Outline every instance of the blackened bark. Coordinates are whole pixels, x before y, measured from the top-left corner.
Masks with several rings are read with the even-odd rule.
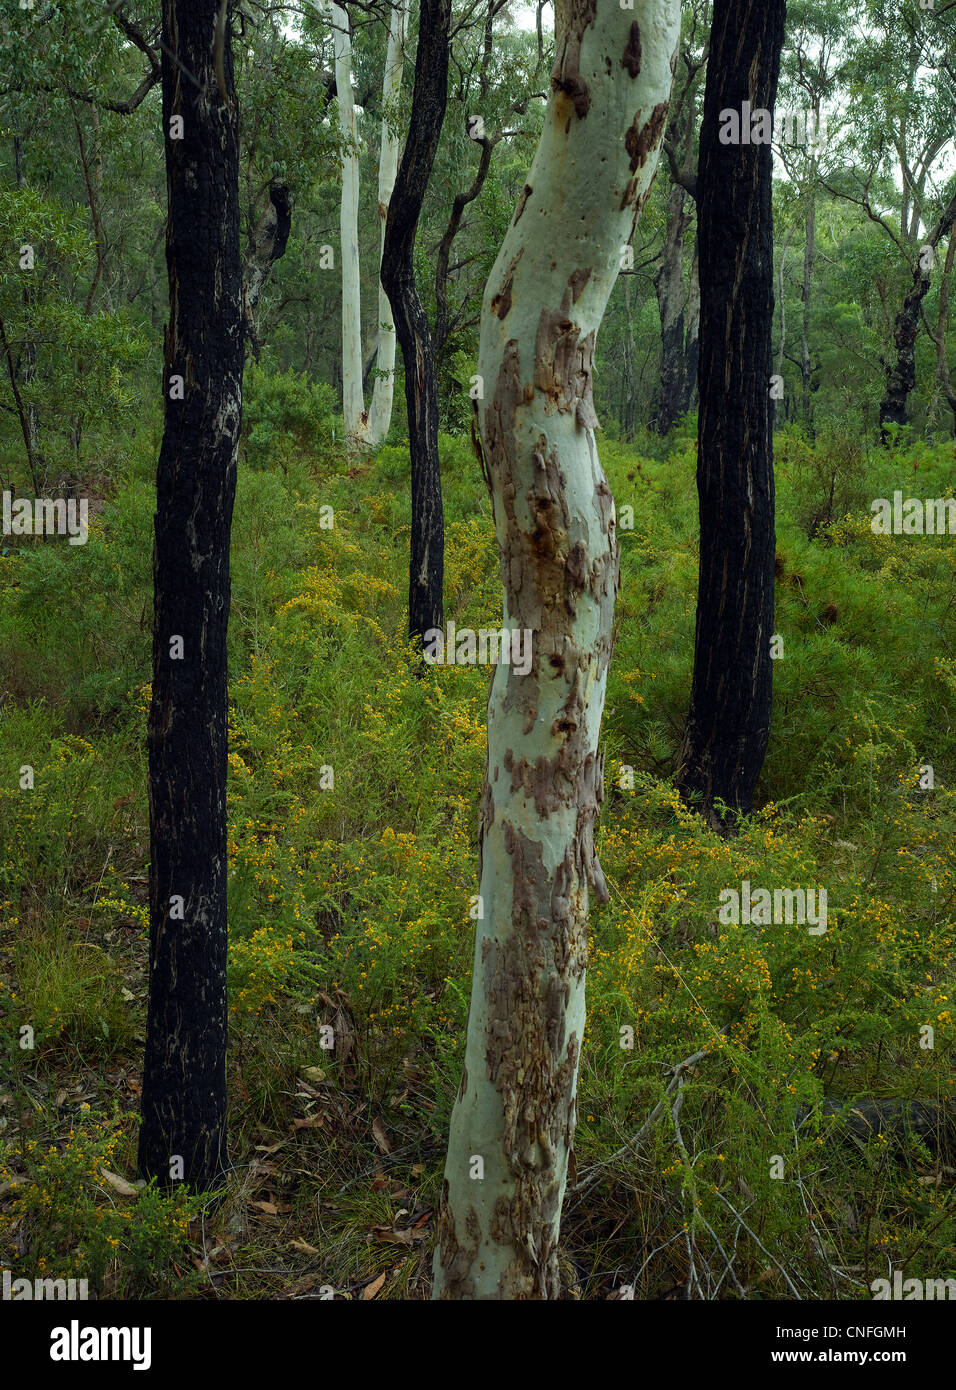
[[[913,270],[913,283],[896,318],[894,334],[896,358],[887,368],[887,388],[880,407],[881,442],[886,446],[890,441],[889,425],[905,426],[908,419],[908,398],[916,384],[915,361],[915,346],[919,331],[923,302],[931,286],[931,279],[935,249],[952,230],[956,219],[956,197],[954,197],[931,232],[924,247],[918,251]]]
[[[243,310],[247,335],[255,358],[260,358],[260,344],[254,318],[255,310],[274,265],[285,253],[291,228],[292,199],[289,187],[280,181],[273,180],[269,188],[269,201],[254,229],[250,232],[248,251],[243,271]]]
[[[701,133],[698,190],[701,309],[700,325],[698,480],[701,545],[694,669],[690,709],[677,779],[685,799],[701,806],[711,825],[723,822],[713,803],[720,798],[732,812],[751,812],[755,782],[764,761],[771,720],[775,533],[770,386],[773,302],[772,153],[770,144],[721,144],[718,137],[719,112],[729,108],[774,109],[785,18],[785,0],[716,0]]]
[[[681,186],[674,184],[669,194],[664,251],[654,280],[661,321],[661,354],[659,402],[651,424],[661,436],[668,434],[684,409],[685,390],[685,293],[683,263],[684,240],[691,221],[691,211],[686,206],[689,197]]]
[[[167,1186],[180,1170],[186,1183],[201,1189],[214,1185],[226,1162],[226,914],[227,626],[230,598],[229,549],[240,425],[243,352],[238,186],[238,127],[229,26],[216,42],[217,0],[164,0],[162,82],[168,196],[167,241],[170,311],[165,344],[165,428],[158,464],[155,526],[153,676],[148,738],[150,813],[150,983],[139,1154],[140,1171]],[[171,120],[182,117],[182,139],[171,138]],[[184,398],[169,390],[181,376]]]
[[[697,392],[699,361],[700,299],[699,266],[699,242],[695,235],[695,248],[692,262],[688,303],[685,313],[684,378],[684,393],[680,413],[685,413],[692,408]]]
[[[438,395],[435,356],[430,326],[416,286],[413,257],[416,231],[445,116],[449,54],[450,0],[422,0],[411,117],[407,138],[388,211],[380,277],[390,303],[403,358],[411,463],[412,518],[409,579],[409,634],[414,639],[443,626],[444,523],[438,448]]]

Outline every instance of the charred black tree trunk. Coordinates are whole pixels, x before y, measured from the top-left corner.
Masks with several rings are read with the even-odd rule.
[[[654,280],[661,321],[661,356],[659,400],[652,424],[661,436],[668,434],[686,407],[686,391],[685,314],[688,296],[685,291],[683,264],[684,242],[692,215],[686,204],[690,201],[684,189],[675,183],[669,196],[664,251]]]
[[[918,254],[913,271],[913,283],[896,318],[894,336],[897,359],[887,367],[887,388],[880,407],[881,442],[885,445],[890,442],[889,425],[904,426],[908,419],[908,399],[916,384],[915,359],[915,346],[919,331],[923,302],[930,288],[936,248],[942,240],[950,234],[956,221],[956,198],[953,198]]]
[[[771,639],[773,634],[775,533],[770,386],[773,303],[772,153],[770,144],[721,144],[717,134],[722,110],[774,109],[785,18],[785,0],[715,0],[700,147],[698,202],[701,295],[698,473],[701,550],[692,696],[678,775],[680,790],[715,826],[724,822],[714,803],[718,798],[733,812],[749,813],[769,737],[772,692]]]
[[[259,359],[261,349],[254,315],[263,291],[275,264],[285,253],[291,228],[292,200],[289,186],[274,179],[269,188],[269,201],[257,223],[250,233],[247,257],[243,269],[243,311],[247,336],[255,359]]]
[[[435,355],[430,326],[416,286],[413,257],[416,231],[446,111],[451,0],[422,0],[411,117],[407,138],[389,208],[382,257],[381,280],[390,303],[403,359],[411,461],[412,517],[409,578],[409,635],[414,639],[443,626],[444,523],[438,448],[438,397]]]
[[[699,361],[700,301],[699,266],[699,242],[695,235],[695,246],[691,270],[688,304],[685,314],[684,377],[684,391],[680,413],[685,413],[692,408],[697,392]]]
[[[167,247],[170,305],[164,360],[165,429],[158,463],[154,558],[153,679],[148,738],[150,814],[150,983],[139,1156],[140,1172],[167,1185],[178,1177],[197,1189],[214,1186],[226,1160],[226,914],[227,626],[230,599],[229,550],[240,424],[243,345],[238,188],[238,126],[228,19],[217,34],[218,0],[163,0],[162,87],[168,194]]]

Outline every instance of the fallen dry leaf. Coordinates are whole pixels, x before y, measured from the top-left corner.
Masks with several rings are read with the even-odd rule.
[[[294,1118],[293,1125],[295,1130],[308,1129],[319,1127],[323,1125],[325,1120],[325,1114],[318,1113],[306,1118]]]
[[[425,1233],[419,1230],[411,1229],[398,1230],[384,1226],[372,1227],[367,1237],[368,1242],[391,1243],[409,1246],[425,1239]]]
[[[107,1183],[120,1195],[131,1197],[137,1196],[140,1189],[118,1175],[103,1167],[98,1170]]]
[[[384,1127],[380,1118],[376,1117],[372,1122],[371,1128],[372,1136],[381,1152],[388,1154],[392,1152],[392,1145],[387,1136]]]
[[[373,1300],[384,1285],[386,1278],[386,1274],[384,1271],[380,1276],[371,1283],[365,1286],[362,1297],[364,1301]]]
[[[294,1239],[289,1242],[290,1246],[302,1253],[310,1255],[320,1255],[319,1250],[304,1240]]]

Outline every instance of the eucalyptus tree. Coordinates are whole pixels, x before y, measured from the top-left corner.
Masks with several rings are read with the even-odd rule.
[[[775,146],[791,184],[798,190],[803,207],[804,233],[800,328],[800,353],[801,407],[804,424],[812,428],[812,387],[811,326],[813,314],[814,269],[817,255],[817,208],[822,178],[835,156],[829,147],[849,118],[836,116],[832,109],[843,84],[849,48],[850,12],[820,0],[789,0],[781,77],[790,108],[776,133]],[[781,331],[781,355],[784,350],[784,335]]]
[[[615,0],[594,0],[586,6],[558,5],[551,92],[540,142],[484,293],[477,375],[484,389],[476,405],[481,460],[491,496],[501,564],[504,629],[525,633],[533,655],[527,675],[499,661],[489,697],[487,761],[481,807],[481,877],[471,1002],[463,1075],[452,1117],[434,1267],[434,1297],[451,1299],[548,1299],[560,1295],[557,1246],[575,1119],[577,1076],[585,1019],[585,978],[589,889],[604,902],[609,893],[595,853],[594,826],[604,792],[599,743],[620,566],[613,498],[597,457],[592,381],[596,338],[608,298],[656,170],[667,117],[680,15],[680,0],[638,0],[627,10]]]
[[[927,298],[943,247],[951,235],[956,215],[952,182],[945,177],[954,144],[953,102],[956,91],[956,8],[945,4],[937,9],[903,6],[884,0],[856,0],[857,33],[847,74],[848,97],[853,107],[854,146],[840,169],[834,170],[826,184],[832,193],[858,205],[894,246],[898,256],[901,289],[897,312],[885,324],[893,344],[882,362],[886,383],[879,413],[882,439],[888,442],[893,427],[908,423],[909,399],[916,385],[915,347]]]
[[[438,388],[431,328],[421,299],[415,273],[416,235],[447,108],[451,13],[451,0],[421,0],[411,119],[387,215],[380,276],[392,310],[397,337],[402,350],[411,465],[412,517],[409,570],[409,631],[412,638],[423,638],[430,629],[443,628],[444,522],[438,442]]]
[[[691,405],[696,389],[700,311],[699,252],[695,233],[690,266],[685,272],[685,239],[696,219],[698,110],[708,53],[711,0],[697,0],[684,11],[682,40],[668,128],[664,144],[671,184],[667,202],[664,245],[654,279],[661,322],[661,357],[659,393],[651,423],[665,436]]]
[[[139,1147],[140,1171],[166,1185],[179,1181],[207,1189],[221,1176],[226,1162],[227,914],[226,774],[227,770],[227,627],[230,604],[230,541],[240,427],[243,356],[239,197],[239,122],[233,75],[230,8],[215,0],[163,0],[162,111],[168,194],[166,245],[170,299],[163,368],[165,423],[157,470],[154,558],[153,678],[148,730],[148,776],[150,815],[150,923],[149,994]]]
[[[701,134],[697,198],[700,245],[701,310],[697,479],[700,523],[700,559],[692,691],[678,774],[681,791],[716,828],[727,825],[727,813],[749,813],[769,738],[772,694],[771,640],[773,635],[775,534],[771,391],[773,302],[772,125],[785,21],[785,0],[766,0],[757,8],[748,0],[715,0]]]

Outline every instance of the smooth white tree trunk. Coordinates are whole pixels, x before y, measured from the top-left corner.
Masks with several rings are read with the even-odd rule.
[[[379,168],[378,211],[381,227],[380,247],[384,247],[385,225],[397,171],[399,154],[399,135],[395,124],[395,108],[401,88],[408,13],[408,0],[397,0],[391,13],[383,89],[384,114],[382,125]],[[379,306],[375,383],[369,413],[368,441],[374,445],[381,443],[389,430],[394,394],[394,374],[396,351],[396,338],[390,303],[379,280],[378,302]]]
[[[348,15],[340,5],[332,3],[334,63],[340,131],[342,142],[342,189],[340,211],[340,247],[342,294],[342,354],[343,410],[347,438],[352,443],[363,441],[367,432],[367,417],[364,407],[361,326],[360,264],[358,235],[359,165],[355,107],[352,89],[352,53]]]
[[[478,407],[483,462],[492,498],[502,571],[505,627],[532,631],[533,664],[526,676],[499,661],[488,706],[488,754],[482,803],[480,908],[464,1073],[452,1119],[434,1267],[434,1297],[465,1299],[542,1299],[560,1294],[557,1245],[574,1126],[577,1074],[585,1020],[588,888],[606,902],[607,889],[594,850],[594,824],[603,795],[602,758],[598,750],[619,569],[614,502],[595,449],[592,377],[596,332],[654,175],[665,127],[680,20],[680,0],[635,0],[631,10],[616,0],[556,0],[556,62],[545,126],[524,190],[487,285],[483,302],[478,369],[485,393]]]

